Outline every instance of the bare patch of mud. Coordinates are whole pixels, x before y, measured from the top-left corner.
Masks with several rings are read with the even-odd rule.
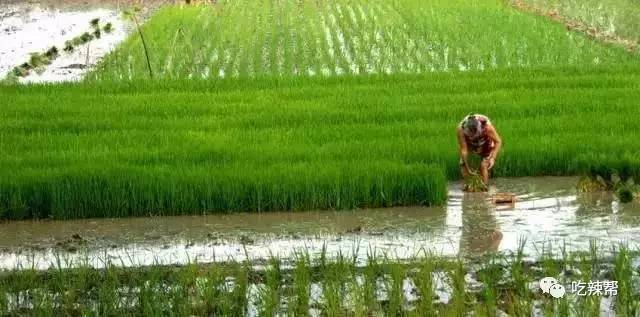
[[[536,178],[496,179],[493,192],[512,192],[518,197],[515,204],[496,205],[492,201],[492,193],[463,193],[459,182],[450,184],[448,204],[444,207],[434,208],[415,207],[343,211],[248,213],[222,215],[80,220],[70,221],[25,221],[0,224],[0,268],[13,268],[32,264],[41,269],[48,268],[56,256],[62,256],[67,267],[87,263],[100,268],[108,261],[125,266],[140,266],[154,264],[177,264],[193,261],[205,263],[247,260],[263,261],[273,256],[289,259],[301,250],[315,256],[323,252],[349,254],[363,261],[372,253],[399,259],[407,259],[426,251],[439,255],[473,255],[491,251],[510,252],[519,249],[521,239],[526,239],[525,252],[533,259],[550,243],[556,246],[565,245],[568,250],[588,250],[590,241],[596,239],[605,244],[604,249],[615,243],[628,243],[633,247],[640,237],[640,203],[620,204],[611,193],[578,194],[575,189],[578,179],[570,177],[544,177]]]

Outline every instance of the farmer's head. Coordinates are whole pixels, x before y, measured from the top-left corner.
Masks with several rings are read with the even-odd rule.
[[[480,121],[477,117],[476,115],[470,114],[465,119],[462,126],[463,127],[463,131],[465,135],[470,137],[478,135],[482,133],[482,125]]]

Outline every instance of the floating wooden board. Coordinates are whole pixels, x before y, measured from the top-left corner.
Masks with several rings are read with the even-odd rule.
[[[517,198],[515,194],[506,192],[500,192],[495,194],[494,194],[492,198],[493,203],[498,204],[515,204]]]

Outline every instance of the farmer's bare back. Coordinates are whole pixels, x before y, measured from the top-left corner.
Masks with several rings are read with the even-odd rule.
[[[487,116],[479,114],[470,114],[461,121],[457,128],[457,137],[459,146],[460,162],[460,167],[463,178],[467,179],[470,176],[479,173],[481,178],[485,185],[489,182],[489,172],[494,166],[502,145],[502,141],[498,133]],[[480,156],[482,160],[478,171],[476,171],[469,166],[469,154],[472,153]]]

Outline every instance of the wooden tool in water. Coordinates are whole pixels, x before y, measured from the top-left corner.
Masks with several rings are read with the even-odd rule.
[[[492,200],[494,204],[515,204],[515,203],[517,199],[516,195],[514,193],[502,192],[498,192],[493,195]]]

